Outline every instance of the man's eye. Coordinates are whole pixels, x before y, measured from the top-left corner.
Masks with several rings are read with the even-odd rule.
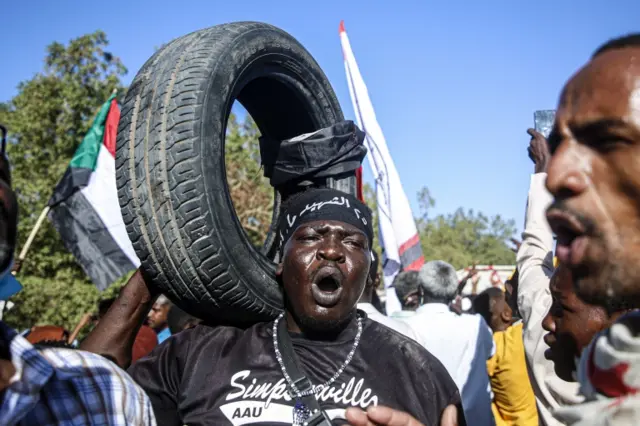
[[[598,137],[594,137],[590,140],[586,137],[585,144],[597,151],[604,153],[609,153],[633,144],[633,141],[620,137],[616,135],[601,135]]]
[[[562,317],[563,313],[563,308],[561,303],[554,297],[553,300],[550,310],[551,314],[554,316],[558,317]]]
[[[319,237],[319,236],[311,234],[307,234],[300,236],[298,239],[302,241],[314,241],[318,239]]]
[[[563,312],[573,312],[573,309],[564,304],[561,304],[561,308]]]
[[[349,239],[345,240],[345,243],[359,248],[363,247],[363,243],[361,241],[353,239]]]

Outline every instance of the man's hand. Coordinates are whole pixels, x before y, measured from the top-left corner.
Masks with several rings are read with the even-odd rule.
[[[368,408],[366,412],[358,408],[348,408],[346,414],[346,418],[350,425],[355,426],[437,426],[439,425],[424,425],[407,413],[382,406],[374,406]],[[450,405],[444,411],[441,419],[440,426],[457,426],[457,411],[455,405]]]
[[[450,303],[449,307],[451,311],[459,315],[463,314],[462,305],[462,297],[458,294],[455,299]]]
[[[546,173],[551,156],[548,142],[542,134],[533,129],[528,129],[527,132],[531,137],[531,138],[528,150],[529,156],[535,165],[535,173]]]

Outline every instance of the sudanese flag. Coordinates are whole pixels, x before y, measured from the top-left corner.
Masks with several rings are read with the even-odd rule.
[[[117,127],[120,116],[120,111],[114,94],[103,104],[90,129],[77,149],[66,172],[56,187],[48,204],[50,208],[49,217],[68,250],[72,252],[85,272],[100,290],[104,290],[115,280],[135,268],[140,264],[127,234],[120,210],[117,195],[115,175],[115,150]]]

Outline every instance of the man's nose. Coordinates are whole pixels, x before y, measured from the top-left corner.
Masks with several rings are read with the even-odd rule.
[[[542,325],[543,329],[549,332],[554,333],[555,331],[555,322],[550,312],[543,318]]]
[[[319,258],[336,262],[340,263],[344,262],[345,258],[344,251],[341,243],[337,239],[336,237],[329,237],[324,240],[318,252]]]
[[[563,142],[558,148],[552,157],[548,167],[548,173],[546,183],[547,188],[551,194],[558,198],[566,198],[578,195],[586,190],[590,171],[589,167],[590,161],[589,154],[578,145],[574,143],[567,142]]]

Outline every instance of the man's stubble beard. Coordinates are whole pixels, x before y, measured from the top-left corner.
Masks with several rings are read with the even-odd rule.
[[[342,318],[332,320],[317,318],[298,311],[287,298],[285,301],[287,310],[294,318],[303,333],[310,335],[323,336],[331,336],[339,333],[347,327],[352,321],[356,314],[356,306],[351,310]]]
[[[601,306],[611,313],[640,307],[640,229],[635,232],[625,232],[621,238],[606,239],[601,237],[591,243],[601,244],[598,248],[602,256],[595,256],[603,260],[596,263],[601,266],[595,270],[595,274],[589,273],[588,268],[578,268],[574,276],[574,286],[579,297],[589,304]]]

